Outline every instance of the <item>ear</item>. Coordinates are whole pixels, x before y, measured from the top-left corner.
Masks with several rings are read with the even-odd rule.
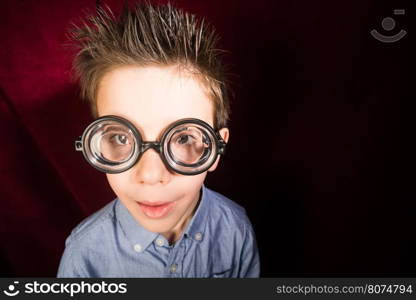
[[[224,141],[227,143],[228,143],[229,137],[229,132],[228,128],[223,128],[219,130],[219,133]],[[208,170],[208,172],[210,172],[214,171],[217,167],[219,162],[220,156],[219,154],[215,162]]]

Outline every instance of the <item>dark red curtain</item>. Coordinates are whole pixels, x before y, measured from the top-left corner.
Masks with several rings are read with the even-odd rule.
[[[393,9],[409,9],[409,1],[300,1],[184,1],[176,1],[178,6],[204,17],[216,26],[222,38],[221,45],[232,53],[226,60],[233,66],[235,98],[232,103],[231,136],[227,154],[217,171],[208,177],[207,186],[226,195],[246,208],[256,231],[262,262],[262,276],[416,275],[414,199],[410,144],[414,136],[412,117],[406,113],[414,111],[414,88],[409,85],[415,79],[410,67],[415,34],[409,28],[409,10],[403,15],[393,15]],[[63,46],[67,41],[65,34],[70,22],[78,22],[86,9],[94,13],[97,2],[92,0],[53,1],[5,0],[0,2],[0,198],[0,276],[55,276],[66,237],[75,224],[115,198],[103,174],[90,167],[74,149],[74,140],[91,120],[87,106],[77,97],[77,86],[70,81],[71,53]],[[369,34],[373,28],[387,35],[405,28],[409,32],[402,40],[391,44],[380,43]],[[389,33],[380,25],[384,17],[394,17],[396,27]],[[98,4],[107,3],[117,11],[123,1],[109,0]]]

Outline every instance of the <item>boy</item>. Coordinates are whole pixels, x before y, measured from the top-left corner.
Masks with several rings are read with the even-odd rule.
[[[244,209],[229,199],[205,187],[203,183],[208,171],[215,171],[229,137],[227,125],[229,106],[224,81],[224,72],[216,46],[218,38],[212,29],[191,15],[169,5],[138,4],[133,10],[126,5],[118,19],[100,8],[97,17],[90,19],[95,26],[76,27],[72,38],[79,43],[79,51],[73,64],[80,82],[82,97],[90,101],[93,115],[99,118],[86,128],[81,139],[76,141],[76,147],[93,167],[106,173],[107,179],[117,198],[79,224],[66,240],[66,246],[58,271],[58,277],[259,277],[260,263],[254,232]]]

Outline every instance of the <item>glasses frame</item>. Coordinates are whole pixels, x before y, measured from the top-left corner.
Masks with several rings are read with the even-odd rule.
[[[163,162],[167,168],[181,175],[196,175],[204,172],[210,168],[215,162],[219,154],[224,156],[225,152],[226,143],[222,138],[218,130],[214,130],[209,124],[202,120],[194,118],[186,118],[178,120],[170,124],[163,132],[160,141],[143,141],[142,135],[132,123],[126,119],[119,116],[111,115],[107,115],[96,119],[91,124],[87,126],[82,135],[75,140],[75,150],[82,152],[84,157],[91,166],[104,173],[115,174],[121,173],[128,170],[137,164],[144,152],[151,148],[155,150],[160,156]],[[178,126],[187,123],[197,124],[207,130],[213,138],[214,144],[213,151],[215,151],[212,161],[205,167],[197,171],[191,172],[186,172],[176,169],[170,165],[166,157],[165,148],[166,139],[171,131]],[[133,152],[128,159],[133,161],[125,167],[119,170],[108,170],[93,163],[102,158],[96,157],[92,157],[94,161],[92,161],[86,152],[84,145],[89,144],[86,140],[91,130],[99,123],[104,121],[116,121],[127,127],[133,133],[136,142]],[[173,157],[172,160],[176,160]]]

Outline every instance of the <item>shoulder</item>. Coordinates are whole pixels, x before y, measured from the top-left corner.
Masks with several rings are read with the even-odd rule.
[[[72,230],[70,235],[66,241],[66,246],[71,243],[75,242],[79,242],[89,240],[95,236],[97,236],[97,233],[103,230],[108,230],[112,225],[115,216],[114,209],[117,199],[115,199],[91,215],[87,217],[83,220]]]
[[[210,205],[207,231],[210,250],[216,257],[218,262],[222,262],[221,271],[228,270],[215,276],[219,277],[248,277],[252,276],[250,272],[257,274],[257,269],[259,259],[255,235],[252,225],[246,213],[245,208],[220,193],[207,189]]]
[[[75,227],[67,238],[65,244],[65,249],[61,259],[58,271],[58,277],[94,277],[97,275],[91,267],[98,261],[103,262],[106,256],[106,246],[114,237],[113,231],[114,217],[114,209],[117,199],[109,203],[99,210],[82,221]]]

